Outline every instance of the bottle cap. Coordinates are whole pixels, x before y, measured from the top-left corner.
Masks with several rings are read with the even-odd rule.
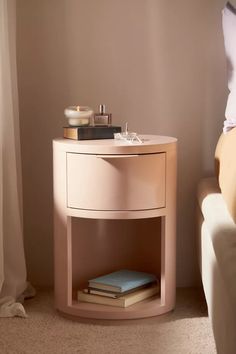
[[[100,104],[99,109],[100,114],[105,114],[105,105],[104,104]]]

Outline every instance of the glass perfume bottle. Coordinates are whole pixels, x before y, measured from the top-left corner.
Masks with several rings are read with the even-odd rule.
[[[99,113],[95,113],[94,116],[94,125],[97,126],[111,126],[112,122],[112,114],[110,113],[106,113],[105,110],[105,105],[103,104],[102,103],[99,107]]]

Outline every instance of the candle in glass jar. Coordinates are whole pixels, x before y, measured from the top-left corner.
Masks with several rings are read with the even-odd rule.
[[[90,117],[91,118],[93,114],[93,110],[89,107],[85,106],[68,106],[64,111],[64,113],[66,117],[68,120],[68,124],[72,126],[87,125],[89,125],[90,121]]]

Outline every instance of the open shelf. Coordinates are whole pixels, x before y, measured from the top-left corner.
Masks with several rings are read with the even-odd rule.
[[[160,280],[161,268],[161,218],[130,220],[92,220],[72,218],[71,224],[72,234],[72,288],[77,289],[86,288],[88,284],[88,280],[108,273],[122,269],[126,269],[145,272],[155,274]]]
[[[115,318],[123,319],[128,318],[133,318],[135,312],[137,317],[146,317],[145,314],[152,305],[160,306],[160,295],[149,298],[126,308],[119,308],[112,306],[81,302],[76,301],[76,290],[80,289],[87,288],[89,279],[121,269],[127,269],[146,272],[155,274],[160,281],[161,271],[161,218],[130,220],[91,220],[76,218],[71,218],[72,247],[72,292],[73,296],[72,309],[82,316],[96,318],[110,319]]]

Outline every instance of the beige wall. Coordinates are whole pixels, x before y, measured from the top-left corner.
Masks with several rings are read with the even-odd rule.
[[[17,0],[17,43],[22,154],[23,164],[25,243],[29,278],[35,285],[51,285],[53,276],[52,191],[52,156],[51,141],[62,134],[62,127],[65,123],[63,111],[66,106],[76,104],[89,105],[95,109],[101,103],[105,103],[108,110],[113,113],[113,122],[122,125],[128,120],[130,129],[137,132],[176,136],[179,140],[178,173],[178,212],[177,275],[178,285],[190,285],[195,283],[197,278],[196,253],[194,237],[196,183],[201,176],[211,173],[213,169],[213,152],[223,121],[226,92],[220,1],[210,0],[68,0]]]

